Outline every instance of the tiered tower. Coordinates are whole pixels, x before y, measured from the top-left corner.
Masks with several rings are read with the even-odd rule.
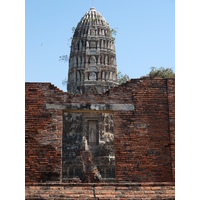
[[[68,80],[67,89],[69,93],[73,94],[92,93],[96,94],[100,94],[108,89],[117,85],[117,71],[116,56],[114,40],[112,36],[112,32],[108,24],[104,18],[95,8],[91,8],[82,18],[78,24],[75,30],[71,44],[71,48],[69,61]]]

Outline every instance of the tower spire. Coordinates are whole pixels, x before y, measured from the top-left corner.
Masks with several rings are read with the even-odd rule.
[[[116,54],[114,46],[114,41],[110,34],[105,34],[109,32],[109,27],[103,16],[93,7],[81,18],[81,19],[76,28],[80,34],[74,34],[71,44],[69,63],[68,78],[67,89],[70,94],[101,94],[111,87],[117,86],[117,75]],[[98,27],[99,30],[97,30],[97,25]],[[94,0],[91,1],[94,2]]]

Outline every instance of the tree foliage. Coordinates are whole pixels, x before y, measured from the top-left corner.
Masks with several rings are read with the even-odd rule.
[[[110,26],[108,26],[108,34],[111,34],[114,40],[117,38],[115,37],[117,33],[117,29],[116,31],[117,28],[110,28]]]
[[[131,79],[129,77],[127,74],[123,75],[120,71],[117,73],[117,81],[120,86],[121,84],[126,82]]]
[[[175,78],[175,74],[171,68],[167,68],[161,67],[157,69],[156,67],[151,67],[151,70],[148,75],[149,76],[152,78],[156,77],[165,78]]]
[[[61,55],[63,56],[59,56],[59,61],[69,62],[67,61],[69,60],[67,55]]]
[[[72,35],[74,35],[76,28],[74,27],[72,27]]]
[[[66,77],[65,77],[63,81],[62,79],[62,84],[63,86],[67,86],[68,81]]]

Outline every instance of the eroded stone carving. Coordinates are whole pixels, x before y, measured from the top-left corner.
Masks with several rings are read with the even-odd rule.
[[[90,59],[90,65],[96,65],[96,60],[95,56],[91,56]]]
[[[89,80],[92,81],[96,81],[96,73],[95,72],[91,72],[89,76]]]
[[[87,140],[85,136],[83,136],[82,139],[82,147],[84,151],[88,151],[89,150]]]
[[[77,81],[80,81],[80,71],[77,71]]]

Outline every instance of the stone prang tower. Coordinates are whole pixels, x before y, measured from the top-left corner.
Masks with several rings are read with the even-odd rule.
[[[112,32],[108,24],[103,17],[95,8],[91,8],[82,18],[78,24],[75,30],[71,44],[71,48],[69,61],[68,80],[67,89],[69,93],[74,94],[80,94],[84,93],[91,94],[100,94],[104,92],[108,89],[117,85],[117,71],[116,56],[114,40],[112,36]]]

